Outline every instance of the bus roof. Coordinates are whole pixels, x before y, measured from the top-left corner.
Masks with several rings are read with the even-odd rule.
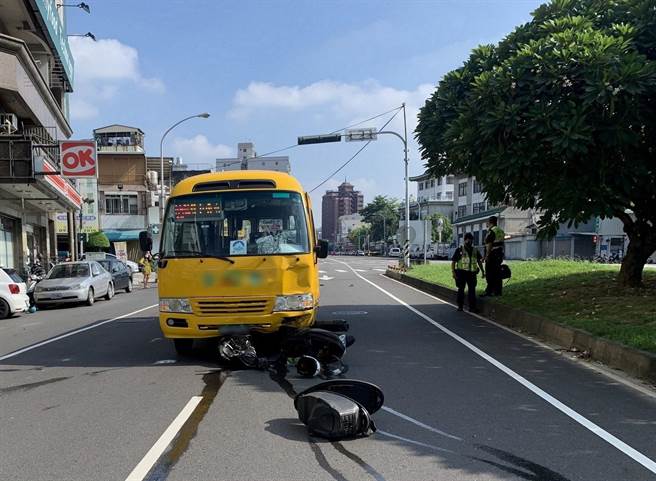
[[[263,180],[272,181],[276,184],[276,189],[292,191],[303,193],[304,189],[296,178],[286,173],[266,170],[236,170],[202,174],[186,178],[178,183],[173,189],[172,193],[172,197],[193,193],[193,189],[196,184],[226,181],[247,180]],[[220,191],[225,189],[216,189]]]

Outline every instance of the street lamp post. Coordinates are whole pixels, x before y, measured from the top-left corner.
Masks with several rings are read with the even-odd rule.
[[[369,141],[377,140],[377,134],[389,134],[395,136],[401,140],[404,146],[405,188],[405,243],[403,252],[404,264],[406,268],[410,268],[409,246],[410,228],[409,219],[410,215],[409,194],[409,182],[408,171],[409,165],[408,152],[406,112],[405,103],[400,107],[403,109],[404,129],[404,136],[394,131],[380,131],[378,132],[374,129],[355,129],[348,131],[344,134],[335,133],[329,134],[298,137],[298,145],[312,144],[332,142],[340,142],[342,138],[346,138],[346,140]]]
[[[159,202],[159,211],[160,223],[164,222],[163,221],[164,211],[164,197],[163,193],[164,187],[164,170],[163,147],[163,143],[165,138],[169,132],[182,123],[188,120],[195,118],[206,118],[210,117],[210,113],[202,113],[187,117],[177,122],[170,127],[163,135],[160,142],[160,178],[159,185],[160,183]]]

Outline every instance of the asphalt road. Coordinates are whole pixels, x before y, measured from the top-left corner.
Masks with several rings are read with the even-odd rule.
[[[291,372],[285,379],[257,370],[231,370],[218,364],[207,346],[190,359],[178,359],[170,343],[162,338],[155,317],[156,290],[140,290],[89,306],[54,309],[0,321],[0,480],[126,480],[131,472],[135,480],[426,480],[635,481],[656,479],[656,396],[635,389],[540,345],[382,276],[387,259],[328,258],[321,262],[322,304],[319,317],[349,319],[356,342],[346,354],[350,377],[378,383],[385,393],[385,408],[374,416],[380,431],[368,438],[333,443],[310,437],[297,419],[290,395],[320,380],[302,380]]]

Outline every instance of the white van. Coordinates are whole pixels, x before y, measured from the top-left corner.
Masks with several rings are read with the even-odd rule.
[[[400,257],[401,255],[401,249],[397,247],[392,247],[388,252],[388,256],[393,257]]]

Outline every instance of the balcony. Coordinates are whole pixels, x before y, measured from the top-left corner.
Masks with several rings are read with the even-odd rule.
[[[145,152],[143,147],[139,145],[103,145],[97,144],[97,151],[103,153],[108,153],[129,154],[131,153],[142,154]]]
[[[55,140],[70,138],[72,130],[61,106],[43,75],[24,41],[0,33],[0,102],[11,106],[11,112],[15,114],[27,124],[52,127],[50,137]]]

